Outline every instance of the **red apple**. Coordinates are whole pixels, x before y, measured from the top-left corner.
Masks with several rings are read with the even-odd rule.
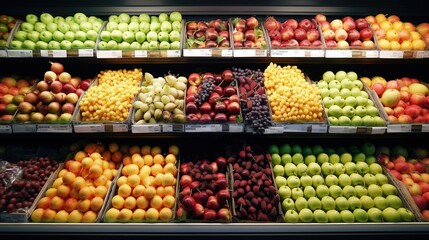
[[[402,175],[397,171],[393,169],[390,170],[390,171],[395,177],[397,179],[400,181],[402,180]]]
[[[426,192],[422,194],[422,195],[428,203],[429,201],[429,192]]]
[[[414,195],[412,196],[414,201],[418,207],[421,211],[426,210],[426,209],[428,205],[428,203],[423,196],[419,195]]]
[[[294,38],[294,30],[289,26],[285,26],[281,31],[281,40],[283,41],[287,41]]]
[[[411,179],[415,182],[413,183],[418,183],[422,181],[422,178],[420,174],[418,173],[412,172],[412,170],[408,170],[413,173],[410,173]]]
[[[343,26],[344,30],[349,31],[353,29],[355,29],[355,23],[353,19],[354,18],[349,17],[351,18],[349,18],[344,21],[343,22]]]
[[[300,29],[301,28],[307,31],[311,28],[312,28],[313,24],[312,21],[306,18],[305,19],[301,19],[303,20],[299,21],[298,25]]]
[[[356,40],[359,40],[360,36],[360,34],[358,30],[354,29],[348,31],[347,41],[352,42]]]
[[[313,45],[310,43],[312,42],[307,39],[305,39],[303,40],[299,43],[299,46],[306,46],[307,47]]]
[[[301,28],[298,28],[294,30],[294,35],[296,40],[299,42],[307,38],[307,33],[305,29]]]
[[[364,28],[359,31],[360,35],[360,40],[364,41],[369,40],[371,40],[373,36],[373,34],[372,30],[368,28]]]
[[[298,27],[298,21],[294,19],[289,19],[285,21],[284,21],[282,25],[283,28],[287,27],[285,26],[289,27],[293,30],[297,29]]]
[[[328,40],[330,41],[326,41],[326,43],[325,43],[327,48],[336,48],[337,46],[337,42],[334,40]]]
[[[395,165],[394,169],[400,173],[407,173],[409,169],[409,165],[405,162],[400,161],[400,162],[395,163]]]
[[[335,39],[337,42],[346,40],[348,36],[347,31],[343,29],[337,29],[335,32]]]
[[[314,42],[314,41],[319,39],[320,37],[319,31],[316,29],[309,29],[307,32],[307,38],[310,42]]]
[[[417,93],[415,94],[411,94],[411,96],[409,100],[410,104],[414,104],[419,106],[423,106],[425,102],[425,96],[422,94]]]
[[[328,30],[323,31],[323,33],[322,33],[325,40],[326,41],[334,40],[335,38],[335,33],[332,29],[328,29]]]
[[[357,18],[359,19],[355,20],[355,25],[357,30],[359,31],[365,28],[368,28],[368,24],[367,20],[364,19],[366,18]]]
[[[410,105],[406,107],[404,111],[405,114],[413,118],[415,118],[420,115],[420,109],[419,109],[420,107],[416,105]]]
[[[422,192],[421,188],[420,188],[419,184],[415,183],[413,183],[408,185],[407,184],[407,188],[411,195],[414,196],[421,196]]]
[[[320,23],[328,21],[327,20],[325,15],[323,15],[325,14],[320,13],[316,14],[315,18],[316,22]]]
[[[324,21],[318,24],[320,24],[320,29],[321,27],[322,32],[326,30],[331,29],[331,26],[329,22],[328,21]]]
[[[386,85],[386,89],[393,89],[400,90],[400,86],[398,81],[396,80],[390,80],[388,81],[387,81]]]
[[[385,90],[385,86],[381,83],[379,82],[375,82],[377,83],[372,84],[370,88],[375,91],[378,96],[381,97],[383,94]]]
[[[398,122],[402,124],[406,124],[414,122],[413,121],[413,120],[410,116],[403,114],[404,115],[400,115],[398,118]]]
[[[418,183],[422,191],[422,195],[423,194],[427,192],[429,192],[429,183],[423,182],[425,181],[421,181]]]

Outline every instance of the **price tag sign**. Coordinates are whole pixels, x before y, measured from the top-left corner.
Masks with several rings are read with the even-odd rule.
[[[311,126],[311,132],[314,133],[327,133],[328,129],[328,125],[326,124],[315,124]]]
[[[39,124],[37,128],[37,132],[56,132],[67,133],[71,133],[72,131],[73,130],[71,125],[69,124]]]
[[[429,132],[429,124],[422,124],[422,132]]]
[[[97,58],[122,58],[122,51],[120,50],[114,50],[110,51],[102,50],[98,50],[97,53]]]
[[[94,55],[94,50],[92,49],[79,49],[78,52],[78,56],[81,57],[93,57]]]
[[[78,133],[91,133],[104,132],[104,126],[101,124],[85,124],[81,125],[74,125],[74,131]]]
[[[224,57],[232,57],[233,55],[233,51],[230,49],[226,49],[228,50],[221,50],[221,56]]]
[[[326,50],[325,58],[352,58],[352,51],[350,50]]]
[[[283,127],[279,126],[274,126],[267,128],[264,133],[267,134],[282,134],[283,132]]]
[[[234,57],[255,57],[256,55],[256,49],[248,49],[244,50],[234,50]]]
[[[13,132],[18,133],[16,132],[25,133],[32,133],[37,131],[37,125],[35,124],[13,124],[12,126]]]
[[[147,58],[148,56],[147,51],[145,50],[135,50],[134,53],[134,57],[136,57]]]
[[[404,52],[402,51],[391,51],[384,50],[380,51],[380,56],[378,57],[383,58],[403,58],[404,56]]]
[[[33,51],[31,50],[7,50],[7,53],[8,57],[33,57]]]
[[[111,124],[111,128],[109,125],[106,125],[105,128],[106,132],[109,132],[107,131],[108,129],[110,133],[110,128],[112,132],[126,132],[130,129],[128,129],[128,124],[113,124],[112,126]]]
[[[244,130],[244,126],[241,124],[229,124],[229,132],[243,132]]]
[[[183,53],[185,57],[208,57],[212,56],[212,49],[185,49],[182,51],[184,51]]]
[[[9,125],[0,125],[0,134],[8,134],[12,133],[12,127]]]
[[[329,133],[339,133],[350,134],[358,132],[356,127],[346,126],[330,126],[329,129]]]
[[[135,133],[157,133],[161,132],[161,126],[158,124],[146,124],[144,125],[133,125],[132,128],[132,132]]]
[[[388,127],[372,127],[371,129],[371,133],[374,134],[384,134],[386,132],[386,128]]]
[[[309,130],[310,126],[306,124],[284,124],[283,127],[283,132],[309,132]]]
[[[67,57],[67,51],[65,50],[40,50],[41,57],[50,57],[59,58],[63,58]]]
[[[419,58],[429,58],[429,51],[416,51],[416,56],[414,57]]]
[[[411,130],[412,126],[409,124],[392,124],[387,126],[387,131],[388,133],[407,132],[411,132]]]
[[[379,58],[379,51],[375,50],[366,50],[365,52],[364,50],[365,57],[368,58]]]
[[[5,50],[0,50],[0,57],[7,57],[7,51]]]
[[[162,132],[184,132],[184,125],[182,124],[163,124],[162,127]]]
[[[167,57],[180,57],[181,55],[181,54],[180,50],[167,50]]]
[[[188,132],[221,132],[222,130],[222,125],[218,124],[189,124],[185,126],[185,131]]]

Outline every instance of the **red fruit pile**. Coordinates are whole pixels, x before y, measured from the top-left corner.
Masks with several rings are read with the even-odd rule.
[[[213,160],[209,160],[205,159],[192,162],[181,163],[180,168],[180,191],[178,197],[179,202],[177,212],[176,211],[177,218],[197,220],[214,221],[224,221],[229,222],[231,221],[230,202],[230,192],[228,186],[228,181],[226,176],[227,172],[227,160],[222,155]]]
[[[256,17],[253,16],[246,19],[240,18],[235,18],[232,23],[234,28],[233,31],[233,36],[234,48],[266,48],[266,43],[263,30],[258,21]]]
[[[202,21],[191,21],[186,23],[186,43],[189,48],[230,48],[230,34],[228,24],[228,22],[220,19],[215,19],[208,22]]]

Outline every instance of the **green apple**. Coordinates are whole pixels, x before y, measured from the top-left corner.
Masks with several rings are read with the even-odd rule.
[[[341,176],[340,175],[345,173],[345,168],[343,164],[339,162],[333,164],[334,166],[335,172],[333,173],[337,176]]]
[[[111,40],[111,33],[112,32],[108,31],[105,30],[101,32],[100,35],[100,39],[103,41],[107,42]]]
[[[348,117],[351,118],[355,115],[355,111],[354,107],[350,106],[351,105],[347,105],[342,108],[342,113],[343,115]]]
[[[338,185],[338,177],[332,174],[328,175],[325,178],[325,184],[329,187],[333,185]]]
[[[35,42],[34,42],[30,40],[25,40],[22,45],[23,48],[25,49],[34,50],[36,45]]]
[[[114,30],[118,30],[118,23],[116,22],[109,21],[106,25],[105,30],[111,32]]]
[[[374,198],[378,196],[383,196],[383,192],[381,187],[376,184],[369,184],[371,185],[367,186],[368,191],[368,195],[373,198]]]
[[[320,185],[323,185],[324,183],[324,178],[320,175],[313,175],[312,178],[312,185],[315,189],[316,188]]]
[[[87,40],[86,32],[80,30],[76,32],[75,33],[75,40],[79,40],[79,41],[83,42]]]
[[[350,174],[349,174],[351,182],[351,185],[355,186],[359,185],[363,185],[364,183],[364,181],[363,176],[355,172],[354,172]]]
[[[278,186],[277,184],[278,190],[278,194],[279,192],[280,197],[282,200],[288,198],[292,197],[291,196],[291,188],[286,185],[285,185],[278,187]]]
[[[372,222],[383,222],[383,214],[382,210],[381,210],[376,207],[374,207],[367,210],[368,216],[369,221]]]
[[[142,13],[137,17],[139,17],[139,21],[142,22],[150,22],[150,15],[146,13]]]
[[[64,35],[64,40],[67,40],[71,42],[75,40],[75,33],[71,31],[67,31]]]
[[[313,212],[314,220],[317,223],[327,223],[328,221],[328,217],[326,212],[320,209],[317,209]]]
[[[98,18],[94,16],[89,16],[87,19],[87,21],[91,23],[98,22]]]
[[[118,48],[118,44],[115,40],[111,40],[107,42],[107,46],[108,50],[117,50]]]
[[[322,169],[322,173],[323,171],[323,164],[325,163],[329,163],[329,155],[327,153],[323,152],[318,154],[316,159],[318,164],[321,165]]]
[[[330,95],[330,93],[329,88],[324,88],[320,89],[320,94],[322,98],[322,99],[326,97],[329,97]]]
[[[44,14],[43,12],[40,16],[40,21],[45,24],[47,25],[47,24],[52,22],[54,21],[54,17],[49,13],[44,12]]]
[[[353,71],[349,71],[348,73],[347,71],[346,77],[351,80],[354,81],[358,79],[358,77],[357,73]]]
[[[162,24],[161,25],[160,28],[161,32],[165,32],[168,33],[172,31],[172,24],[168,21],[164,21],[160,23]]]
[[[316,191],[313,186],[304,184],[307,185],[304,188],[303,193],[305,198],[309,199],[311,197],[315,197],[316,195]],[[310,178],[310,184],[312,180],[310,176],[307,175],[302,177]],[[302,182],[303,183],[301,178],[301,186],[302,184],[303,186]]]
[[[323,184],[321,184],[316,187],[316,194],[319,199],[321,199],[326,196],[329,196],[329,187]]]
[[[307,155],[304,157],[304,163],[308,165],[311,163],[316,163],[317,161],[317,159],[315,155],[311,154]]]
[[[146,36],[146,39],[150,42],[154,41],[158,41],[158,34],[154,31],[149,31]]]
[[[170,13],[169,18],[171,22],[177,21],[180,22],[182,21],[182,15],[181,13],[177,11],[174,11]]]
[[[41,40],[46,42],[50,42],[52,39],[53,35],[50,31],[44,30],[46,31],[41,32],[39,37],[40,39]]]
[[[351,124],[351,119],[349,117],[342,115],[344,116],[340,116],[338,119],[338,121],[339,125],[344,126],[350,126]]]
[[[307,201],[308,205],[308,208],[313,211],[318,210],[316,209],[321,209],[321,202],[319,198],[315,196],[311,196],[313,197],[309,197]]]
[[[344,164],[344,166],[347,162],[351,162],[352,160],[352,155],[350,153],[346,152],[345,152],[341,154],[340,157],[340,162]]]
[[[319,89],[328,88],[328,82],[322,79],[323,80],[318,81],[316,84],[316,85]]]
[[[95,21],[97,22],[92,23],[92,30],[96,31],[97,33],[101,30],[103,26],[103,22]]]
[[[57,30],[58,31],[53,32],[53,40],[60,42],[63,40],[64,40],[64,34],[61,32]]]
[[[337,153],[333,153],[329,155],[329,162],[333,164],[340,163],[340,157]]]
[[[337,199],[335,198],[342,196],[343,192],[342,194],[342,188],[340,186],[336,185],[331,185],[329,188],[329,197],[330,195],[333,199]]]
[[[285,186],[287,183],[286,178],[282,176],[278,175],[280,176],[276,176],[275,179],[275,180],[277,187]]]
[[[289,210],[294,210],[295,208],[295,203],[293,199],[289,198],[285,198],[282,202],[281,204],[282,208],[283,211],[286,212]]]
[[[145,21],[141,22],[140,22],[139,26],[139,30],[144,33],[147,34],[150,30],[150,23]]]
[[[335,209],[335,199],[330,196],[325,196],[321,198],[321,202],[322,208],[324,211],[332,210]]]
[[[377,184],[381,186],[388,183],[389,179],[388,181],[388,178],[385,174],[381,173],[376,173],[375,176],[377,180]]]
[[[25,17],[26,22],[30,23],[34,25],[35,23],[39,21],[39,19],[37,15],[33,14],[29,13],[31,14],[27,14]]]
[[[326,162],[322,163],[321,167],[321,171],[323,175],[327,176],[335,173],[335,168],[333,164],[329,162]]]
[[[354,86],[353,81],[352,81],[347,78],[345,78],[339,82],[341,82],[341,85],[342,89],[347,89],[351,90]]]
[[[73,15],[74,21],[75,22],[79,24],[83,22],[89,21],[88,20],[88,18],[84,13],[78,12]]]
[[[36,44],[35,48],[39,50],[44,50],[48,49],[48,43],[40,40],[36,42]]]
[[[368,106],[367,108],[367,112],[370,116],[375,117],[373,116],[378,116],[379,114],[379,113],[378,109],[374,106]]]
[[[360,90],[364,89],[363,88],[363,82],[359,80],[354,80],[352,81],[354,86],[354,87],[358,88]]]
[[[119,23],[119,19],[118,15],[110,15],[108,18],[108,22],[112,22]]]
[[[292,162],[296,165],[300,163],[304,163],[304,158],[302,154],[297,152],[298,153],[294,153],[292,156]]]
[[[302,197],[298,197],[295,201],[295,208],[297,211],[301,211],[303,209],[308,208],[308,203],[306,199],[307,198]]]
[[[351,179],[349,175],[344,173],[338,176],[338,180],[339,184],[341,187],[350,186],[351,184]]]
[[[376,179],[375,175],[368,173],[366,173],[363,177],[365,185],[368,186],[377,184],[377,177]]]
[[[353,212],[354,217],[356,222],[368,222],[369,218],[367,211],[366,211],[363,209],[355,209]]]
[[[335,80],[336,76],[335,75],[332,71],[327,71],[323,73],[322,78],[322,79],[328,83],[334,80]]]
[[[131,19],[131,16],[129,14],[125,13],[121,13],[118,15],[119,23],[128,23],[126,24],[130,23]]]
[[[339,81],[341,81],[347,77],[347,73],[345,71],[341,70],[340,70],[336,72],[335,75],[335,79]]]
[[[135,38],[137,42],[141,44],[142,43],[146,40],[146,34],[143,32],[139,31],[135,33]]]
[[[352,117],[351,120],[351,125],[354,126],[362,126],[362,118],[360,116],[356,115]]]
[[[366,116],[367,115],[367,111],[365,106],[364,106],[358,105],[360,106],[356,106],[355,110],[355,114],[360,117]]]
[[[16,31],[13,37],[14,37],[14,40],[17,40],[22,42],[26,40],[28,35],[28,33],[27,32],[22,30],[17,30],[19,31]]]
[[[66,16],[65,18],[65,22],[69,24],[72,23],[76,22],[74,21],[74,17],[72,16]]]
[[[369,97],[369,95],[366,91],[362,90],[360,92],[361,96],[369,100],[370,100]]]
[[[299,178],[299,179],[301,182],[301,187],[304,187],[304,191],[306,187],[312,187],[313,181],[312,177],[309,175],[304,175]]]
[[[64,40],[60,42],[60,45],[61,49],[67,50],[71,49],[72,45],[72,42],[71,42],[67,40]]]
[[[341,88],[341,82],[338,80],[332,80],[334,81],[330,81],[328,84],[328,87],[331,89],[336,89],[340,90]]]
[[[355,97],[353,96],[349,96],[345,98],[345,104],[348,106],[354,107],[357,106],[357,101]]]
[[[365,98],[361,96],[355,96],[357,103],[358,107],[359,106],[365,107],[367,104],[368,99]],[[366,115],[366,107],[365,109],[365,113]],[[360,116],[363,117],[364,115]]]
[[[160,13],[158,17],[160,23],[161,22],[169,21],[169,15],[166,13]]]
[[[383,213],[383,220],[386,222],[400,222],[401,220],[401,214],[395,209],[391,207],[387,207],[382,211]]]
[[[306,164],[304,163],[299,163],[296,165],[297,169],[297,174],[299,177],[307,175],[308,168]],[[311,186],[311,183],[310,184]]]
[[[360,200],[361,199],[355,196],[352,196],[348,198],[349,206],[349,210],[353,211],[354,210],[358,208],[362,208],[362,204]]]
[[[141,49],[144,50],[149,50],[149,42],[147,41],[143,42],[141,45]]]
[[[135,41],[131,43],[130,46],[130,50],[140,50],[141,48],[141,44]]]
[[[376,163],[371,163],[369,166],[369,173],[373,174],[374,175],[381,173],[382,173],[382,168],[380,164]]]
[[[129,31],[125,31],[123,32],[122,33],[122,37],[123,41],[128,42],[126,43],[131,43],[135,41],[135,34],[133,32]]]
[[[300,219],[299,216],[298,212],[293,209],[292,209],[285,211],[284,217],[284,221],[287,223],[298,223]]]
[[[373,198],[372,198],[369,196],[365,195],[360,197],[361,204],[363,209],[368,210],[374,207],[375,206]]]
[[[88,30],[86,33],[87,40],[97,41],[95,40],[97,40],[98,32],[95,32],[97,31],[90,29],[92,30]]]
[[[328,218],[328,222],[331,223],[338,223],[342,221],[340,213],[337,210],[334,209],[326,211],[327,216]]]
[[[158,41],[162,42],[164,41],[168,42],[169,40],[169,34],[168,32],[164,32],[162,31],[158,33]]]
[[[370,99],[367,99],[366,107],[370,106],[374,106],[374,102]]]
[[[111,33],[111,39],[117,42],[118,43],[122,42],[123,41],[122,36],[122,32],[119,30],[113,30]]]
[[[176,41],[180,42],[180,32],[178,31],[173,30],[173,32],[172,30],[169,34],[169,40],[172,42]]]
[[[159,45],[159,49],[162,50],[169,50],[170,48],[170,43],[167,41],[161,41]]]
[[[286,163],[286,165],[284,165],[284,172],[287,177],[292,176],[296,176],[297,174],[297,168],[295,164],[293,163]]]
[[[39,32],[40,33],[46,30],[46,24],[41,22],[36,22],[34,25],[34,30]]]
[[[50,31],[52,33],[58,30],[58,25],[56,23],[52,22],[51,22],[47,24],[46,25],[46,30]]]
[[[85,41],[84,42],[84,46],[83,48],[87,49],[91,49],[95,48],[96,42],[92,40],[87,40]]]
[[[334,126],[338,126],[339,125],[338,118],[333,116],[329,116],[328,119],[329,124]]]
[[[295,200],[300,197],[303,197],[303,190],[299,187],[295,187],[297,188],[292,188],[292,192],[291,195],[293,200]]]
[[[307,173],[312,176],[316,175],[320,175],[321,172],[321,168],[319,164],[315,162],[310,162],[307,166]]]
[[[342,88],[340,91],[340,96],[344,99],[345,99],[350,96],[351,96],[351,92],[350,89],[346,88]]]
[[[360,198],[361,197],[367,195],[368,192],[366,188],[362,185],[358,185],[354,186],[356,192],[356,196]]]
[[[305,208],[300,211],[299,212],[299,218],[300,222],[307,223],[311,223],[313,220],[313,213],[310,209],[306,208]]]
[[[333,105],[328,108],[328,114],[329,116],[333,116],[337,118],[339,118],[341,116],[342,112],[342,108],[340,106],[336,105]]]
[[[330,88],[329,91],[329,96],[332,98],[336,98],[334,97],[340,96],[340,90],[336,88]]]
[[[357,173],[358,173],[363,176],[369,172],[369,167],[367,163],[365,161],[364,163],[365,157],[366,156],[362,153],[358,153],[360,154],[356,154],[353,156],[361,155],[365,156],[363,158],[359,157],[360,158],[355,157],[353,158],[357,161],[353,161],[356,163],[356,169]]]
[[[73,40],[72,43],[72,44],[71,48],[74,49],[83,49],[84,47],[84,43],[82,41],[75,39],[77,40]]]
[[[129,50],[130,48],[130,43],[126,42],[122,42],[118,44],[118,49],[121,50]]]
[[[273,153],[272,155],[271,153],[271,157],[272,161],[271,159],[273,165],[276,166],[274,165],[279,165],[281,162],[281,158],[279,154],[277,153]]]
[[[375,208],[377,208],[381,210],[383,210],[389,206],[389,205],[385,197],[381,196],[378,196],[372,199],[374,199],[374,204]]]
[[[61,48],[60,42],[53,40],[49,42],[48,45],[48,49],[51,50],[60,50]]]
[[[387,197],[385,197],[389,207],[391,207],[395,209],[399,209],[399,208],[403,207],[403,203],[400,197],[396,195],[386,195],[388,196],[384,195]]]
[[[380,126],[378,127],[385,126],[386,124],[386,123],[384,119],[382,117],[378,116],[374,116],[373,118],[374,122],[374,126]]]
[[[352,196],[357,196],[357,193],[355,187],[351,186],[352,185],[348,185],[343,187],[343,196],[347,198],[351,197]]]
[[[357,172],[356,167],[356,163],[352,162],[348,162],[344,163],[345,172],[349,175],[351,175],[353,173]]]
[[[140,24],[137,22],[130,22],[128,25],[128,31],[130,31],[134,33],[135,33],[139,32],[140,28]]]
[[[75,32],[80,31],[80,25],[77,23],[75,22],[71,22],[73,23],[69,23],[69,31]]]
[[[291,148],[290,144],[284,143],[286,144],[281,144],[278,148],[279,154],[282,155],[287,153],[288,154],[292,153],[291,152]]]
[[[151,21],[150,24],[150,31],[156,32],[157,33],[161,31],[161,23],[159,22],[155,22]]]
[[[292,157],[289,153],[285,153],[281,155],[281,162],[284,166],[285,165],[288,163],[292,163]]]
[[[412,213],[409,209],[402,207],[396,210],[400,213],[402,222],[410,222],[414,221],[415,217],[413,211]]]
[[[334,102],[334,105],[336,105],[342,108],[343,107],[345,106],[345,99],[343,99],[340,95],[338,96],[337,96],[333,98]]]
[[[32,31],[27,34],[27,38],[32,41],[35,42],[39,41],[39,39],[40,33],[36,31]]]
[[[287,184],[290,188],[295,189],[293,188],[298,188],[300,185],[300,181],[299,177],[295,176],[288,176],[287,179]]]
[[[22,22],[20,26],[21,30],[26,31],[24,32],[31,33],[29,32],[34,31],[34,24],[33,24],[29,22]]]
[[[356,98],[358,97],[362,97],[366,99],[367,99],[366,97],[362,96],[361,92],[362,90],[357,87],[355,87],[350,90],[351,91],[351,95]]]
[[[349,209],[349,203],[347,198],[343,196],[340,196],[336,198],[335,201],[336,210],[340,211],[344,210]]]
[[[180,21],[174,21],[171,23],[172,29],[172,31],[175,31],[180,33],[182,29],[182,22]]]
[[[126,31],[128,31],[128,23],[122,22],[118,24],[118,30],[122,32],[122,33]]]

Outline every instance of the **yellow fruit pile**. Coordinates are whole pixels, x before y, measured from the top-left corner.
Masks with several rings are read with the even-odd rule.
[[[178,147],[174,145],[170,146],[166,155],[162,154],[161,146],[153,146],[145,145],[141,147],[135,146],[130,147],[130,154],[123,159],[124,166],[121,171],[122,175],[117,181],[117,193],[111,198],[111,205],[105,214],[104,221],[109,222],[117,222],[168,221],[172,220],[175,203],[177,176],[178,171],[176,165],[178,153]]]
[[[272,109],[272,119],[276,122],[288,122],[293,121],[318,122],[323,120],[323,112],[322,101],[320,91],[317,86],[307,81],[303,72],[296,66],[290,66],[290,65],[282,67],[271,62],[264,72],[264,82],[271,109]]]
[[[82,121],[123,121],[128,118],[129,112],[136,94],[138,93],[140,83],[142,79],[142,70],[137,68],[132,70],[125,70],[127,69],[101,71],[97,76],[98,84],[90,87],[85,94],[79,104],[81,113]]]
[[[114,161],[110,161],[111,152],[107,150],[100,144],[90,143],[82,150],[75,153],[73,158],[65,162],[64,167],[58,174],[51,187],[47,189],[44,196],[38,201],[36,210],[32,213],[31,218],[33,222],[70,222],[77,223],[81,222],[88,223],[95,222],[100,211],[106,199],[105,198],[109,190],[111,182],[117,174],[120,164],[116,164]]]

